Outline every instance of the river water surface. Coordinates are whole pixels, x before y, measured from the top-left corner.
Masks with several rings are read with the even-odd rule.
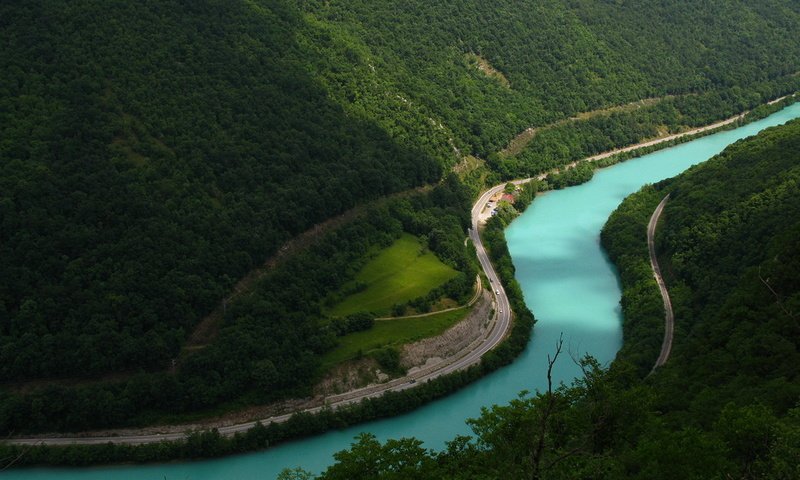
[[[438,449],[457,434],[470,434],[465,419],[479,415],[482,406],[507,402],[522,391],[546,387],[545,369],[547,353],[551,353],[561,333],[572,356],[589,353],[606,365],[613,359],[622,342],[619,286],[615,271],[599,247],[599,232],[608,216],[624,198],[644,185],[676,175],[691,166],[706,160],[737,140],[800,116],[800,104],[795,104],[763,120],[639,158],[597,172],[592,181],[582,185],[541,195],[526,212],[509,227],[506,233],[510,250],[527,303],[538,320],[529,346],[515,362],[448,397],[407,414],[285,444],[266,451],[215,460],[156,465],[108,467],[85,469],[27,469],[2,472],[0,478],[26,480],[146,480],[273,479],[283,468],[299,466],[318,473],[332,462],[332,454],[347,447],[360,431],[373,432],[380,440],[413,436],[425,441],[425,446]],[[570,382],[580,372],[568,356],[561,356],[554,374],[556,381]]]

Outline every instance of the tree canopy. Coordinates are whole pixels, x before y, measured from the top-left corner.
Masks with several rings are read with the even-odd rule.
[[[625,346],[608,370],[589,357],[578,361],[584,374],[571,385],[554,386],[535,394],[523,393],[508,404],[484,408],[478,418],[469,421],[474,436],[454,438],[441,452],[424,449],[414,438],[381,442],[368,435],[359,436],[351,447],[335,455],[336,462],[316,478],[325,479],[462,479],[489,478],[705,479],[709,478],[792,479],[800,473],[800,379],[798,375],[800,284],[797,279],[800,229],[800,119],[729,146],[722,154],[682,174],[632,195],[615,211],[603,231],[603,242],[622,277]],[[647,337],[662,341],[663,309],[660,323],[649,322],[650,302],[661,302],[660,297],[642,293],[650,288],[638,270],[647,262],[646,228],[651,212],[667,192],[671,193],[657,237],[659,257],[678,310],[675,342],[669,362],[647,377],[659,350],[647,348]],[[643,346],[651,355],[640,355],[634,347]],[[283,478],[304,473],[286,471]]]
[[[381,245],[401,230],[427,237],[432,250],[469,280],[472,267],[463,245],[471,192],[447,171],[468,154],[487,159],[489,180],[531,174],[607,148],[628,144],[655,133],[716,120],[796,89],[800,83],[800,10],[794,1],[721,0],[708,3],[651,0],[638,4],[558,0],[424,2],[258,0],[243,2],[222,0],[176,1],[35,0],[0,4],[0,27],[5,43],[0,55],[0,358],[0,430],[71,428],[143,423],[240,400],[263,401],[308,391],[320,357],[336,337],[320,326],[319,301],[352,276],[350,268],[367,246]],[[426,185],[435,186],[429,194],[400,198],[364,222],[355,223],[330,237],[329,244],[292,261],[260,281],[251,295],[224,307],[227,315],[213,343],[200,351],[181,352],[194,328],[228,297],[235,283],[275,254],[287,240],[349,209]],[[659,100],[646,108],[594,116],[572,125],[558,123],[578,114],[650,98]],[[519,131],[550,125],[513,159],[496,155]],[[560,180],[565,185],[587,176],[578,169]]]

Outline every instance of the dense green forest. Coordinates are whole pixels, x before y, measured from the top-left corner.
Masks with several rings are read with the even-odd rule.
[[[259,422],[252,428],[229,437],[221,435],[217,429],[195,431],[182,441],[137,444],[110,443],[91,445],[51,446],[47,445],[29,446],[0,443],[0,467],[49,464],[67,466],[84,466],[104,463],[149,462],[165,462],[180,459],[204,458],[235,454],[267,448],[279,443],[409,411],[452,392],[513,361],[527,347],[535,319],[525,305],[521,288],[514,275],[515,270],[502,232],[510,221],[527,208],[542,185],[538,182],[529,182],[519,191],[514,207],[506,204],[501,213],[490,221],[485,232],[485,242],[515,314],[513,325],[506,340],[484,356],[480,362],[470,367],[420,383],[416,388],[397,391],[389,391],[378,397],[366,398],[361,402],[334,409],[324,409],[314,414],[303,412],[295,414],[286,422],[263,425]],[[439,201],[452,196],[445,189],[437,189]],[[340,335],[337,327],[331,322],[328,335]],[[402,202],[396,205],[401,211],[411,211],[408,203]],[[421,227],[419,216],[406,219]],[[438,216],[446,215],[446,210],[428,210]],[[442,255],[449,263],[455,259],[451,256]],[[418,203],[413,211],[425,210]],[[45,398],[41,398],[39,403],[46,404]],[[446,183],[453,182],[450,175]],[[379,217],[381,212],[372,212]]]
[[[622,273],[625,347],[608,370],[589,358],[582,359],[583,376],[570,386],[556,386],[534,395],[524,393],[507,405],[486,407],[479,418],[469,421],[474,437],[457,437],[441,452],[428,451],[415,438],[381,442],[365,433],[348,449],[335,454],[336,463],[317,477],[299,470],[283,472],[282,479],[464,479],[487,478],[708,479],[712,478],[795,479],[800,473],[800,360],[800,281],[800,120],[733,144],[718,156],[678,176],[633,194],[615,211],[603,231],[603,243]],[[676,337],[669,363],[649,375],[663,335],[663,308],[648,262],[645,227],[654,208],[666,193],[671,193],[657,236],[658,253],[676,308]]]
[[[790,0],[749,3],[729,0],[700,5],[686,1],[648,1],[635,7],[622,3],[557,0],[426,2],[252,0],[156,1],[38,0],[0,4],[0,30],[5,40],[0,59],[0,431],[78,428],[142,423],[235,403],[261,402],[308,391],[321,355],[336,342],[318,307],[323,297],[351,278],[361,253],[404,231],[425,236],[434,252],[461,272],[453,291],[463,291],[473,269],[463,247],[470,192],[446,172],[468,154],[488,159],[490,180],[522,175],[647,136],[719,119],[794,90],[800,85],[800,6]],[[226,298],[235,282],[270,257],[290,238],[352,207],[423,185],[438,185],[431,193],[395,202],[371,218],[332,235],[329,245],[294,259],[261,281],[253,294],[226,307],[224,325],[213,344],[179,359],[176,372],[167,372],[196,325]],[[566,125],[536,139],[514,159],[495,154],[524,128],[547,125],[588,110],[665,97],[646,109],[591,118],[573,131]],[[503,83],[475,68],[474,57],[485,60],[509,82]]]
[[[357,322],[327,318],[323,312],[325,297],[353,278],[374,247],[388,247],[403,231],[415,234],[433,233],[428,246],[439,258],[459,271],[459,275],[443,286],[440,293],[456,298],[471,296],[476,271],[473,260],[463,242],[463,232],[468,220],[469,195],[465,188],[451,175],[430,193],[395,200],[334,231],[306,251],[295,255],[260,278],[252,292],[229,306],[219,335],[211,345],[183,359],[177,372],[137,373],[122,379],[76,386],[54,383],[32,391],[16,390],[1,393],[0,426],[6,431],[78,430],[82,428],[183,420],[188,412],[208,410],[224,402],[236,401],[240,404],[269,402],[287,395],[307,395],[309,386],[317,376],[321,355],[335,346],[337,337],[360,328]]]

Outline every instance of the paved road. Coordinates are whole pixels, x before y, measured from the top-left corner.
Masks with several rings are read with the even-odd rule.
[[[655,250],[654,241],[655,232],[659,219],[668,200],[670,195],[668,193],[661,201],[653,213],[649,221],[647,229],[647,239],[650,261],[654,276],[659,287],[663,301],[665,313],[665,331],[661,351],[650,373],[667,362],[669,357],[673,340],[674,328],[674,315],[668,291],[662,277]]]
[[[496,312],[487,334],[456,358],[449,362],[418,371],[408,376],[379,385],[367,387],[327,398],[326,407],[333,408],[352,404],[367,398],[377,397],[388,391],[399,391],[414,387],[417,382],[428,380],[476,364],[484,354],[496,346],[505,337],[510,325],[510,305],[478,234],[478,224],[490,216],[485,206],[490,198],[503,189],[505,185],[498,185],[485,192],[472,207],[472,227],[469,234],[475,246],[478,258],[495,296]],[[110,442],[132,444],[151,443],[166,440],[177,440],[185,438],[187,433],[182,432],[148,435],[122,435],[91,437],[80,436],[70,437],[12,438],[4,441],[19,444],[98,444]],[[671,347],[673,322],[671,304],[653,253],[651,232],[648,227],[648,243],[651,249],[651,260],[662,294],[669,319],[661,353],[654,369],[666,362]],[[742,118],[742,114],[721,122],[689,131],[615,150],[574,162],[562,168],[570,168],[580,162],[598,160],[614,154],[660,143],[726,125]],[[228,435],[247,430],[255,425],[254,421],[219,428],[220,433]],[[287,421],[292,414],[288,414],[258,420],[264,424]],[[512,181],[517,185],[529,182],[529,178]],[[540,180],[559,169],[534,177]],[[322,407],[314,407],[304,411],[312,413],[319,411]],[[654,229],[659,215],[653,214],[655,219],[650,218]],[[666,197],[656,210],[660,216]],[[768,103],[775,103],[786,97],[782,97]]]
[[[359,402],[364,399],[378,397],[388,391],[400,391],[415,387],[420,383],[466,368],[479,362],[482,356],[500,343],[505,336],[510,326],[511,314],[508,299],[477,232],[483,207],[491,196],[503,189],[504,185],[499,185],[484,193],[472,208],[472,227],[469,233],[477,252],[477,256],[486,276],[491,280],[490,286],[495,297],[495,314],[485,334],[474,342],[460,354],[436,365],[418,370],[405,377],[393,380],[383,384],[370,386],[326,398],[324,406],[317,406],[303,411],[314,414],[324,408],[334,409]],[[87,445],[108,443],[139,444],[186,439],[187,432],[167,432],[160,434],[110,434],[106,436],[69,436],[26,438],[13,438],[5,441],[17,444],[41,444],[56,445],[79,444]],[[219,432],[224,435],[231,435],[251,429],[258,421],[219,427]],[[286,422],[292,415],[291,413],[257,420],[263,424]]]

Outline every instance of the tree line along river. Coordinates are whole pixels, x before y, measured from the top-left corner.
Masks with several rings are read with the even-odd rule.
[[[80,469],[37,468],[4,471],[0,477],[10,480],[145,480],[273,479],[283,468],[299,466],[312,471],[320,471],[333,462],[332,453],[348,447],[358,433],[368,430],[381,440],[414,436],[424,441],[427,448],[440,448],[456,435],[471,433],[464,420],[479,415],[481,407],[497,403],[506,403],[521,391],[546,387],[546,359],[562,332],[566,348],[573,357],[589,353],[605,364],[612,361],[622,342],[620,300],[621,294],[616,273],[600,248],[599,232],[609,215],[623,199],[643,186],[678,174],[692,165],[705,161],[735,141],[800,116],[800,104],[794,104],[762,120],[625,162],[600,171],[586,184],[540,195],[530,208],[506,230],[508,244],[527,303],[538,320],[526,351],[512,364],[445,398],[406,414],[284,444],[266,451],[206,461]],[[568,383],[581,372],[568,355],[562,355],[556,365],[553,379]]]

